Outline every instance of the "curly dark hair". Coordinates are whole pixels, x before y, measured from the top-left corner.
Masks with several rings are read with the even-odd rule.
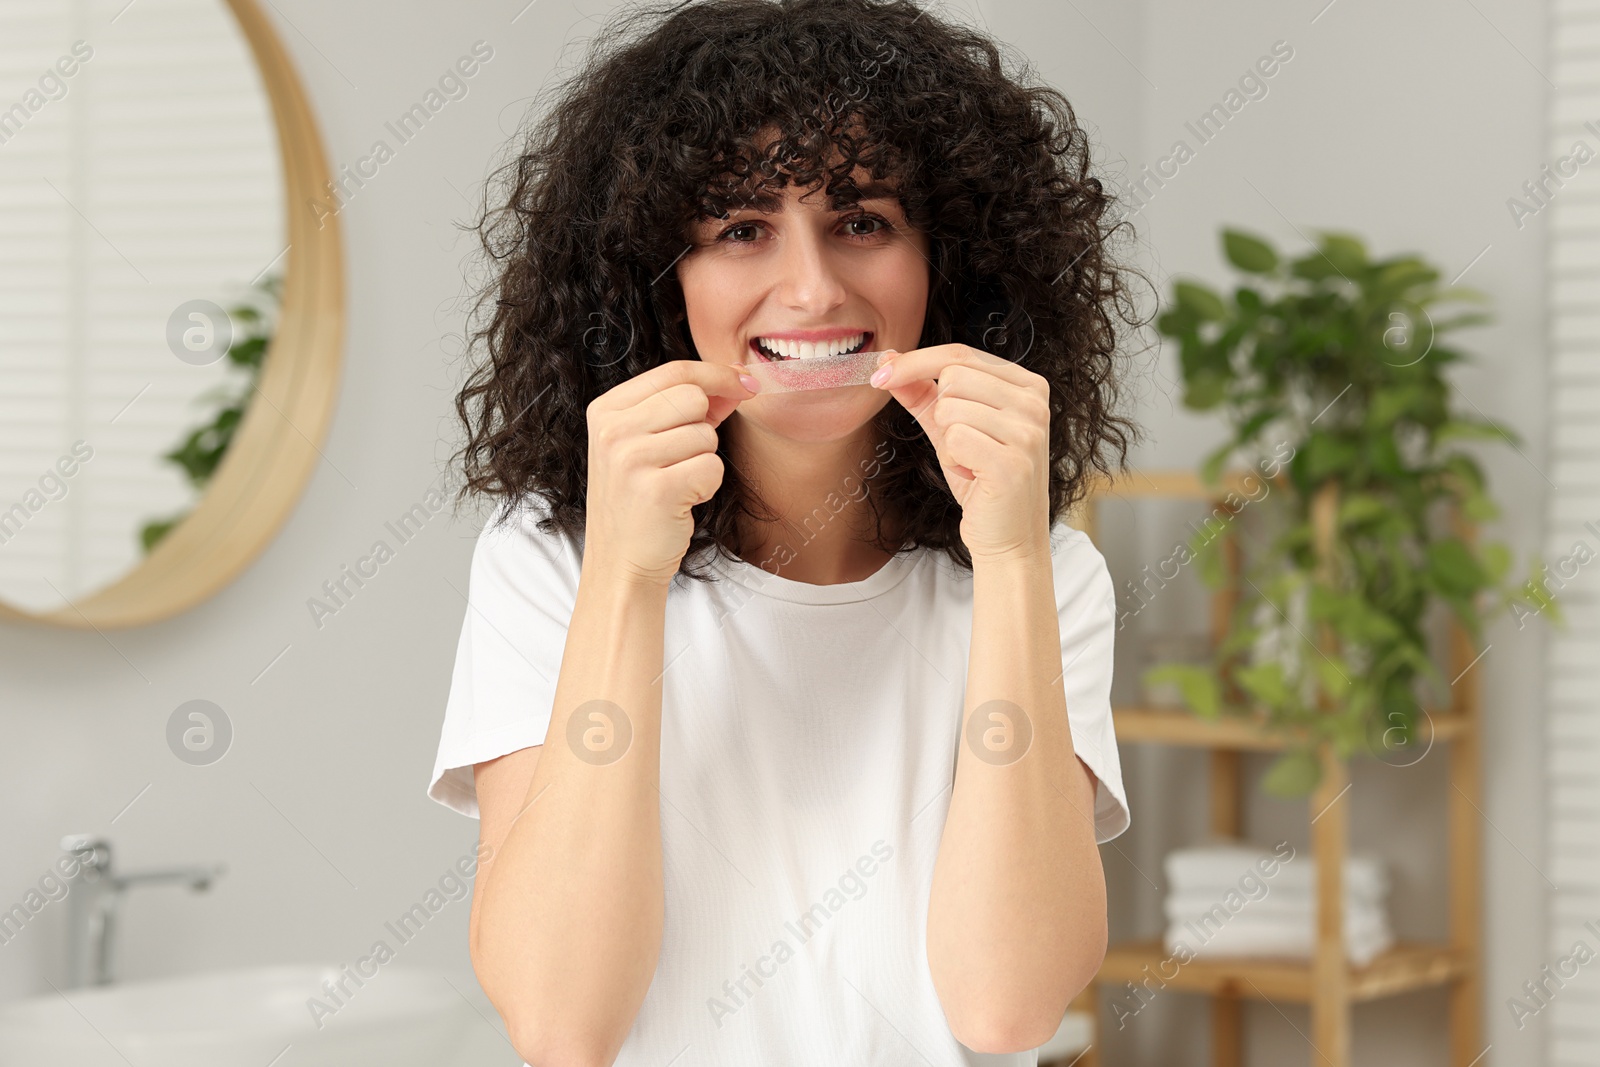
[[[515,499],[536,492],[550,507],[540,529],[581,537],[585,526],[588,402],[633,376],[667,361],[698,358],[688,331],[684,296],[673,271],[695,220],[721,216],[765,187],[817,186],[848,204],[862,197],[850,176],[859,168],[896,187],[909,224],[930,236],[930,294],[919,347],[960,342],[1020,363],[1049,381],[1051,409],[1049,507],[1057,518],[1083,497],[1091,479],[1122,468],[1139,429],[1119,412],[1118,319],[1138,327],[1125,277],[1106,246],[1125,221],[1101,224],[1115,200],[1089,172],[1089,141],[1062,93],[1008,77],[995,41],[902,0],[704,0],[623,12],[597,39],[596,51],[494,176],[509,193],[475,225],[492,279],[472,306],[473,321],[492,298],[492,316],[467,339],[487,352],[455,399],[468,436],[459,498],[471,492]],[[961,512],[944,480],[933,446],[909,412],[892,401],[874,419],[881,441],[896,442],[868,494],[881,551],[933,547],[970,570],[971,558],[959,535]],[[741,516],[776,521],[729,459],[721,432],[725,477],[713,499],[694,507],[695,531],[679,573],[705,580],[694,559],[706,549],[742,555]],[[761,151],[756,137],[770,127],[780,135]],[[899,537],[884,537],[885,517],[893,516]]]

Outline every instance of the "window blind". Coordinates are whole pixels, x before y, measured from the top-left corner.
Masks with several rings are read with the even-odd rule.
[[[1600,945],[1585,924],[1600,920],[1600,664],[1594,652],[1600,645],[1600,0],[1554,0],[1550,9],[1554,66],[1548,150],[1552,161],[1573,156],[1576,142],[1587,144],[1588,158],[1548,199],[1548,309],[1551,348],[1549,445],[1553,463],[1544,548],[1550,586],[1569,625],[1547,633],[1547,811],[1549,870],[1553,884],[1547,954],[1552,961],[1568,957],[1579,939],[1596,951]],[[1600,987],[1586,968],[1552,996],[1539,1021],[1548,1023],[1546,1060],[1557,1067],[1580,1067],[1600,1063]]]

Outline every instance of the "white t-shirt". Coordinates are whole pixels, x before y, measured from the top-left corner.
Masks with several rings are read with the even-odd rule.
[[[794,581],[746,562],[717,560],[714,583],[676,577],[666,600],[660,782],[666,918],[657,969],[616,1067],[885,1064],[1034,1066],[1038,1053],[979,1054],[960,1044],[949,1029],[926,963],[925,925],[934,864],[954,781],[972,621],[972,578],[939,553],[915,549],[897,556],[861,582],[823,586]],[[473,551],[469,595],[429,797],[477,818],[472,764],[544,742],[581,566],[581,544],[536,528],[546,506],[535,496],[505,527],[486,526]],[[1102,556],[1082,532],[1057,522],[1051,532],[1068,720],[1076,752],[1099,778],[1093,818],[1099,843],[1120,835],[1130,823],[1109,702],[1115,622],[1114,589]]]

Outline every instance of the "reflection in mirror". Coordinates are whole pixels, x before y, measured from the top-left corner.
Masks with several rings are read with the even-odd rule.
[[[283,179],[271,106],[249,46],[223,0],[5,0],[0,10],[0,235],[0,600],[26,610],[55,610],[121,578],[196,504],[250,398],[276,317],[277,295],[286,250]]]

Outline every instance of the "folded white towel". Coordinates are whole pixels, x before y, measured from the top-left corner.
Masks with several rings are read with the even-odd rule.
[[[1316,912],[1314,899],[1308,894],[1282,894],[1272,888],[1267,895],[1253,899],[1243,896],[1228,898],[1225,894],[1209,895],[1199,892],[1169,894],[1163,904],[1165,916],[1171,923],[1204,915],[1213,915],[1218,920],[1230,915],[1235,919],[1301,922],[1313,922]],[[1384,917],[1387,912],[1379,901],[1346,897],[1343,909],[1345,925],[1355,927]]]
[[[1242,912],[1220,927],[1202,930],[1210,935],[1204,940],[1190,925],[1179,923],[1170,925],[1165,934],[1165,950],[1182,961],[1186,958],[1206,958],[1210,959],[1252,957],[1287,959],[1310,959],[1314,946],[1313,924],[1284,924],[1262,921],[1251,923]],[[1344,937],[1347,960],[1355,966],[1365,966],[1395,942],[1386,920],[1356,928],[1347,928]]]
[[[1278,854],[1256,845],[1235,841],[1216,841],[1207,844],[1169,850],[1164,860],[1164,868],[1169,880],[1210,881],[1219,878],[1230,881],[1259,860],[1270,857],[1282,863],[1289,852]]]
[[[1302,852],[1278,852],[1240,843],[1222,843],[1174,850],[1165,857],[1163,867],[1172,893],[1189,895],[1196,892],[1216,898],[1232,889],[1240,889],[1240,881],[1246,878],[1269,885],[1273,894],[1312,894],[1315,885],[1316,863],[1309,854]],[[1346,858],[1344,874],[1345,893],[1352,898],[1381,900],[1389,890],[1388,875],[1380,859],[1370,855],[1351,855]]]
[[[1382,907],[1388,895],[1384,886],[1364,877],[1353,883],[1348,877],[1344,886],[1343,898],[1347,906],[1354,904],[1365,906]],[[1316,897],[1313,885],[1280,884],[1273,880],[1263,880],[1270,889],[1269,897],[1286,905],[1292,904],[1314,910]],[[1198,889],[1185,887],[1181,892],[1185,897],[1199,896],[1208,893],[1215,899],[1226,891],[1220,888]]]
[[[1188,933],[1192,948],[1202,941],[1209,941],[1226,929],[1247,928],[1253,937],[1278,937],[1294,941],[1303,940],[1308,944],[1315,925],[1313,917],[1285,918],[1262,917],[1246,911],[1230,916],[1225,913],[1207,916],[1187,915],[1172,917],[1168,925],[1169,930],[1182,929]],[[1389,931],[1387,917],[1381,914],[1365,913],[1344,924],[1344,932],[1348,937],[1364,938]]]

